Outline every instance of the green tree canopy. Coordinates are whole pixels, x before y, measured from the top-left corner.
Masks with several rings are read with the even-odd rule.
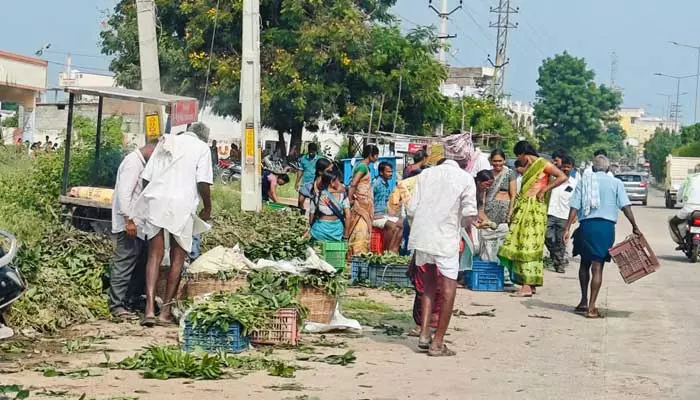
[[[615,113],[622,101],[620,94],[602,85],[594,83],[595,73],[588,68],[584,59],[574,57],[565,52],[545,60],[539,70],[537,101],[535,107],[535,121],[537,128],[537,135],[544,150],[565,149],[573,152],[578,149],[586,148],[605,142],[606,125],[615,121]]]
[[[653,137],[645,144],[645,153],[646,159],[650,162],[653,175],[660,181],[665,180],[665,173],[666,159],[680,143],[680,137],[677,135],[666,130],[657,129]]]
[[[293,144],[299,144],[304,123],[311,129],[321,117],[338,116],[338,123],[344,131],[351,131],[367,124],[372,103],[384,112],[380,128],[392,127],[398,96],[399,80],[402,86],[398,126],[408,133],[424,133],[444,117],[445,99],[439,93],[439,83],[447,74],[434,57],[438,42],[431,30],[421,29],[403,36],[388,11],[396,0],[261,0],[262,124],[281,132],[291,132]],[[215,0],[157,0],[159,55],[163,91],[203,98],[208,68],[211,62],[207,102],[221,115],[240,117],[239,93],[241,56],[241,0],[222,2],[217,12]],[[121,0],[116,6],[105,30],[101,33],[103,53],[116,56],[111,66],[120,84],[137,89],[140,85],[138,42],[135,5],[132,0]],[[217,27],[211,58],[210,51],[215,23]]]

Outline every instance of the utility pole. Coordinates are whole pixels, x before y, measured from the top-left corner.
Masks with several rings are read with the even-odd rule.
[[[260,119],[260,95],[261,91],[260,58],[260,11],[259,0],[243,0],[242,23],[242,56],[240,102],[242,106],[241,123],[241,129],[243,130],[241,160],[242,169],[241,180],[241,210],[258,212],[262,209],[261,179],[259,141],[259,135],[261,126]]]
[[[432,5],[432,0],[429,0],[429,8],[433,10],[441,19],[441,27],[439,35],[440,42],[439,59],[441,63],[447,67],[446,53],[447,49],[447,40],[452,39],[457,37],[457,35],[452,35],[448,34],[448,21],[450,15],[462,8],[463,0],[459,0],[459,5],[451,11],[448,12],[448,0],[441,0],[441,10],[439,10]],[[445,125],[441,124],[438,131],[438,136],[443,136],[444,126]],[[442,94],[444,86],[444,82],[441,82],[440,91]]]
[[[507,51],[508,33],[509,29],[518,27],[518,23],[511,23],[510,18],[511,14],[515,14],[519,13],[519,7],[513,8],[510,4],[510,0],[499,0],[498,6],[489,8],[491,13],[497,14],[497,21],[489,24],[490,28],[497,28],[497,33],[496,56],[495,62],[489,61],[494,68],[494,75],[492,85],[492,95],[496,103],[503,94],[505,87],[505,67],[509,62],[507,55]]]
[[[696,87],[695,94],[694,115],[694,122],[698,124],[698,97],[700,90],[700,46],[690,45],[680,43],[673,41],[671,43],[677,46],[684,47],[696,50],[698,53],[696,71]]]
[[[142,90],[146,92],[155,93],[161,93],[158,51],[158,45],[156,33],[156,13],[154,0],[136,0],[137,16],[137,21],[139,41],[140,67]],[[160,116],[161,133],[164,126],[163,119],[163,108],[157,105],[157,110]],[[145,121],[144,116],[144,104],[141,103],[141,119],[140,124],[142,133]]]
[[[699,76],[698,74],[683,76],[675,76],[657,72],[653,75],[657,76],[675,79],[677,83],[676,92],[676,102],[674,108],[674,124],[676,132],[680,131],[679,123],[680,103],[680,84],[681,80]]]

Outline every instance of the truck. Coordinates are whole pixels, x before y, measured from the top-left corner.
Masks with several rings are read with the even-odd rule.
[[[678,191],[681,185],[689,174],[694,172],[695,168],[700,165],[700,157],[680,157],[668,155],[666,161],[665,196],[665,206],[670,209],[675,208],[678,201]]]

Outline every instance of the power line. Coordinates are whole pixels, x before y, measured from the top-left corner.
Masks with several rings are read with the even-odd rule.
[[[102,55],[81,53],[69,52],[53,51],[47,50],[43,50],[44,54],[45,53],[60,55],[68,55],[77,57],[96,58],[104,59],[107,58],[112,58],[112,56]]]
[[[94,67],[71,64],[71,66],[77,68],[87,70],[97,71],[104,72],[113,72],[107,69]],[[52,64],[61,66],[65,66],[67,64],[64,62],[60,62],[49,60],[45,60],[50,64]]]
[[[479,23],[477,19],[475,19],[471,12],[467,12],[467,7],[465,6],[463,11],[472,21],[479,29],[480,32],[485,39],[489,42],[493,39],[486,34],[486,31],[484,27]]]

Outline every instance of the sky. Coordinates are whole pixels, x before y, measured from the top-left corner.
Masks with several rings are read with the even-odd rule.
[[[697,67],[697,51],[670,45],[669,40],[700,45],[700,31],[697,27],[697,17],[700,13],[700,0],[511,0],[511,6],[521,8],[513,18],[520,26],[510,31],[508,53],[510,60],[506,73],[506,91],[515,100],[534,101],[538,69],[543,59],[565,51],[578,57],[584,57],[595,72],[598,83],[610,84],[611,54],[616,52],[618,60],[616,84],[623,88],[624,105],[645,108],[649,114],[661,116],[668,100],[659,94],[676,94],[676,80],[654,76],[655,72],[673,75],[694,75]],[[74,67],[82,70],[103,73],[108,73],[109,58],[100,54],[99,33],[107,11],[113,7],[117,0],[24,0],[13,2],[3,9],[4,18],[0,27],[0,49],[31,56],[48,42],[52,47],[42,57],[50,62],[49,86],[56,86],[58,72],[62,69],[67,53],[71,52]],[[451,52],[447,61],[454,66],[488,66],[487,56],[495,53],[495,29],[487,27],[496,16],[489,13],[489,7],[497,5],[497,0],[465,0],[462,8],[450,17],[448,32],[459,36],[451,41]],[[438,16],[428,8],[428,0],[398,0],[393,12],[401,18],[403,28],[407,30],[418,24],[438,26]],[[689,92],[680,101],[685,123],[692,123],[695,98],[695,78],[681,82],[681,92]],[[451,7],[457,6],[459,0],[447,0]],[[432,0],[438,8],[441,0]]]

